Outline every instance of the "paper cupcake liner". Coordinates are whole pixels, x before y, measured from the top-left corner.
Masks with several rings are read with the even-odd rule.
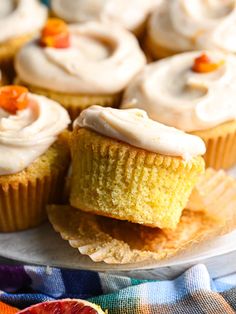
[[[184,210],[179,223],[175,230],[152,228],[140,225],[85,213],[69,206],[61,206],[53,205],[48,207],[48,211],[49,219],[53,226],[56,232],[59,232],[62,238],[68,241],[71,246],[78,249],[81,254],[88,255],[94,262],[105,262],[111,264],[123,264],[154,260],[158,261],[172,256],[185,249],[189,249],[200,242],[209,240],[216,236],[224,234],[236,227],[235,207],[236,203],[236,184],[235,180],[229,177],[222,171],[219,172],[209,169],[202,178],[192,194],[190,198],[189,209]]]
[[[202,157],[196,157],[192,161],[186,162],[179,158],[165,156],[152,153],[106,137],[86,129],[80,129],[74,131],[72,135],[72,172],[70,201],[71,205],[82,210],[118,219],[125,220],[150,226],[164,228],[164,227],[175,228],[180,218],[181,213],[196,182],[200,173],[204,171],[204,163]]]
[[[27,229],[38,225],[46,219],[46,204],[57,203],[61,200],[62,184],[65,173],[64,172],[60,173],[56,171],[50,176],[46,176],[33,181],[28,181],[26,184],[20,183],[11,184],[2,186],[0,184],[0,232],[9,232]]]
[[[209,216],[214,217],[220,220],[222,227],[222,233],[226,233],[230,231],[236,227],[236,180],[229,176],[222,170],[218,171],[208,168],[205,175],[201,177],[195,188],[192,193],[188,203],[187,208],[193,210],[197,210],[201,209]]]
[[[55,143],[41,156],[37,159],[27,168],[18,173],[4,176],[0,176],[0,232],[11,232],[30,228],[40,224],[40,223],[46,219],[46,205],[53,203],[60,203],[63,197],[64,181],[70,160],[68,142],[68,132],[63,132]]]
[[[217,170],[220,169],[228,169],[236,164],[236,121],[230,121],[209,130],[192,132],[195,136],[196,135],[200,137],[204,140],[206,147],[206,153],[204,157],[206,165],[206,167],[211,167]]]
[[[0,68],[5,74],[7,78],[7,81],[11,81],[14,77],[14,57],[15,55],[21,47],[35,36],[34,32],[33,34],[31,33],[32,34],[27,34],[7,41],[0,44]]]
[[[105,107],[118,107],[120,103],[121,93],[110,95],[94,95],[66,94],[52,91],[28,84],[23,82],[19,78],[15,78],[15,83],[28,87],[31,92],[38,94],[43,95],[52,99],[58,102],[67,109],[70,115],[72,121],[76,119],[82,110],[86,109],[88,107],[93,105],[97,105]]]
[[[155,41],[152,37],[152,36],[147,28],[145,37],[143,41],[143,44],[144,50],[147,56],[154,61],[160,59],[172,56],[176,54],[180,53],[180,52],[172,50],[162,46]]]

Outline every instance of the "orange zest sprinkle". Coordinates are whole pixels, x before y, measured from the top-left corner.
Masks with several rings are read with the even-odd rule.
[[[48,20],[41,32],[41,35],[40,44],[45,47],[62,48],[68,48],[70,45],[70,35],[68,26],[63,20],[55,18],[50,18],[52,19],[48,19]]]
[[[19,312],[20,311],[16,308],[10,306],[2,302],[0,302],[0,313],[3,314],[14,314]]]
[[[194,60],[194,63],[192,67],[192,71],[199,73],[207,73],[212,72],[216,70],[221,66],[224,64],[224,60],[220,60],[220,61],[216,63],[211,61],[211,59],[204,53],[202,54]]]
[[[0,88],[0,108],[4,109],[6,111],[11,114],[16,114],[17,110],[22,110],[28,107],[29,103],[28,94],[28,89],[22,86],[12,85],[8,85],[10,86],[4,86]]]

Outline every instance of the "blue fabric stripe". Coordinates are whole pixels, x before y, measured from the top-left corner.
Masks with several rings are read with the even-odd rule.
[[[71,296],[72,295],[76,295],[83,299],[85,299],[93,296],[102,294],[103,293],[101,285],[100,280],[99,274],[95,272],[83,271],[77,271],[75,272],[71,270],[63,269],[61,271],[62,278],[65,286],[66,294]]]

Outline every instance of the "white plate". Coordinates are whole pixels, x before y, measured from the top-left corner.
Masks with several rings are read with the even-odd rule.
[[[77,250],[70,247],[67,241],[62,240],[59,234],[54,231],[48,222],[38,228],[16,233],[4,233],[0,234],[0,256],[16,261],[25,263],[60,267],[78,269],[86,269],[98,271],[107,271],[122,274],[139,278],[149,278],[168,279],[176,276],[191,266],[197,263],[204,263],[208,268],[212,276],[216,277],[228,274],[236,271],[236,231],[221,237],[216,238],[206,243],[202,243],[170,259],[159,262],[151,262],[121,265],[108,265],[104,263],[96,263],[92,261],[87,257],[80,254]],[[236,177],[236,168],[229,173]]]

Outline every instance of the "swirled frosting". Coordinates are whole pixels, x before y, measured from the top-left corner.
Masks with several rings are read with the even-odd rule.
[[[93,106],[81,112],[81,115],[74,121],[74,128],[78,127],[83,127],[88,128],[108,137],[110,137],[124,142],[139,148],[165,155],[181,157],[186,160],[188,160],[195,156],[205,154],[205,144],[199,137],[187,134],[182,131],[164,125],[150,119],[149,118],[145,111],[137,109],[122,110],[109,108],[105,108],[97,106]]]
[[[195,58],[199,56],[203,52],[188,52],[171,57],[154,63],[147,66],[143,72],[142,71],[126,90],[123,101],[122,108],[137,108],[144,109],[149,115],[153,119],[162,123],[187,131],[193,131],[209,129],[224,122],[236,119],[236,57],[230,54],[226,55],[219,52],[206,52],[210,59],[216,62],[224,60],[224,64],[213,71],[208,73],[197,73],[191,70]]]
[[[63,131],[68,125],[70,121],[67,111],[57,103],[45,97],[32,94],[29,94],[29,105],[26,109],[18,111],[16,115],[12,115],[0,108],[0,175],[5,175],[17,173],[27,167],[50,147],[52,143],[56,141],[57,135]]]
[[[45,6],[41,4],[38,0],[1,0],[0,7],[0,42],[3,42],[13,38],[19,36],[32,33],[39,30],[44,24],[47,18],[47,10]]]
[[[131,33],[116,25],[109,23],[90,22],[82,25],[70,25],[71,42],[71,46],[65,49],[49,48],[40,47],[37,41],[34,41],[25,46],[17,55],[15,65],[19,78],[26,83],[33,84],[40,87],[66,93],[111,94],[118,92],[125,88],[132,78],[142,69],[146,62],[145,56],[139,47],[137,40]]]
[[[152,15],[150,22],[149,29],[151,36],[155,39],[157,43],[164,47],[177,51],[195,50],[202,49],[218,49],[232,52],[236,52],[236,43],[235,39],[236,35],[236,0],[207,0],[172,0],[170,1],[163,1],[158,7]]]
[[[55,14],[68,22],[85,22],[98,19],[108,21],[115,21],[131,31],[136,29],[138,27],[145,21],[147,16],[151,11],[157,4],[160,0],[92,0],[52,0],[52,8]]]

